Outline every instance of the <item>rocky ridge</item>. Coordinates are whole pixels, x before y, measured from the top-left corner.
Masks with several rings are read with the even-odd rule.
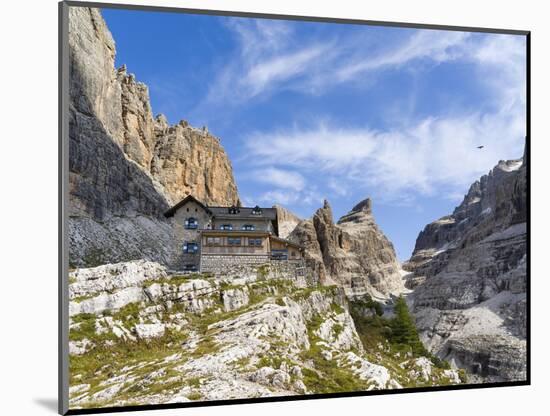
[[[283,274],[272,265],[243,269],[226,278],[203,275],[172,276],[158,263],[138,261],[76,270],[70,275],[70,408],[79,408],[275,396],[393,388],[461,383],[457,371],[435,368],[428,359],[394,352],[389,345],[381,342],[371,351],[363,345],[348,309],[348,301],[342,289],[336,286],[309,286],[292,274]]]
[[[399,295],[405,291],[400,266],[397,260],[393,246],[378,227],[372,214],[372,204],[369,198],[358,204],[335,224],[333,220],[332,210],[328,201],[324,201],[324,206],[317,211],[311,219],[301,221],[288,237],[305,247],[305,255],[307,264],[318,276],[320,282],[324,284],[336,283],[342,285],[349,297],[361,297],[366,295],[378,299],[386,299],[393,295]]]
[[[415,289],[410,299],[424,343],[437,355],[469,371],[474,381],[501,381],[524,380],[526,376],[526,246],[527,230],[526,167],[523,159],[499,162],[494,169],[471,186],[463,201],[452,214],[427,225],[418,237],[413,255],[404,267],[412,273],[407,276],[407,286]]]
[[[173,204],[190,192],[205,203],[224,205],[238,204],[239,200],[230,162],[218,139],[203,129],[193,128],[184,121],[170,127],[163,115],[153,118],[147,86],[128,73],[125,66],[115,70],[115,44],[98,8],[71,7],[69,13],[70,88],[69,117],[69,248],[72,266],[91,265],[141,258],[168,263],[172,255],[171,230],[162,214]]]

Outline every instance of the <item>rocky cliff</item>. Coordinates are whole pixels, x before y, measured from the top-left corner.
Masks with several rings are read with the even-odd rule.
[[[210,205],[232,206],[240,204],[231,164],[218,138],[211,135],[206,128],[198,129],[191,126],[184,120],[173,126],[167,126],[166,119],[161,115],[156,118],[156,134],[157,140],[154,155],[151,162],[151,173],[164,187],[174,203],[191,194],[204,203]]]
[[[125,67],[115,70],[115,43],[98,9],[71,7],[69,14],[70,91],[69,114],[69,193],[69,239],[70,261],[72,265],[92,265],[124,260],[142,258],[168,263],[171,257],[171,231],[162,214],[171,205],[189,193],[210,204],[237,204],[239,200],[230,162],[218,140],[203,129],[193,129],[185,121],[170,127],[163,116],[153,118],[146,85],[136,81],[134,75],[128,74]]]
[[[297,226],[301,219],[289,210],[279,205],[272,206],[277,210],[278,233],[279,237],[283,238],[287,238]]]
[[[526,167],[522,160],[499,161],[497,166],[471,186],[463,201],[452,213],[426,226],[418,237],[413,255],[404,267],[412,273],[407,278],[407,285],[415,290],[411,298],[423,341],[434,353],[470,371],[473,380],[497,381],[522,380],[526,377],[526,221],[527,216],[526,181]]]
[[[435,367],[429,359],[395,350],[387,341],[379,339],[371,347],[363,341],[349,312],[349,302],[339,286],[309,286],[292,274],[285,273],[274,265],[244,269],[222,278],[203,275],[172,276],[158,263],[136,261],[75,270],[70,276],[70,409],[80,408],[266,397],[272,396],[357,391],[454,384],[462,382],[457,371]]]
[[[378,227],[372,214],[371,201],[368,199],[358,204],[335,224],[333,220],[332,210],[327,200],[324,206],[317,211],[311,219],[301,221],[288,237],[304,246],[306,261],[319,277],[320,282],[327,284],[337,283],[343,286],[350,297],[360,297],[366,295],[379,299],[385,299],[392,295],[398,295],[404,291],[401,269],[396,257],[392,244],[384,235]]]

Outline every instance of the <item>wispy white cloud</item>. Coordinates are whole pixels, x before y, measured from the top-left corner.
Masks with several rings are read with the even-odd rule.
[[[253,174],[257,181],[272,187],[259,196],[262,202],[277,201],[285,204],[308,203],[315,198],[308,190],[311,184],[322,180],[327,191],[344,197],[357,186],[378,190],[378,198],[413,203],[415,194],[432,195],[444,188],[448,197],[457,198],[471,182],[501,159],[521,156],[525,131],[525,42],[523,38],[509,35],[483,35],[460,32],[428,30],[409,31],[410,36],[397,37],[383,47],[370,47],[379,40],[368,39],[370,33],[344,35],[326,34],[308,39],[299,36],[289,22],[243,19],[228,24],[238,40],[238,50],[213,82],[207,101],[208,109],[217,104],[237,104],[287,89],[309,94],[319,94],[346,83],[366,83],[381,70],[414,70],[421,74],[425,67],[448,62],[469,63],[488,99],[467,113],[443,111],[439,117],[416,117],[413,111],[390,128],[383,130],[367,125],[343,127],[333,122],[297,123],[292,127],[248,134],[245,140],[245,153],[254,163],[263,165],[262,171]],[[481,151],[476,148],[480,143],[486,147]]]
[[[510,35],[493,35],[484,39],[471,52],[471,57],[478,65],[480,75],[485,82],[486,86],[492,90],[495,106],[503,111],[525,112],[526,94],[526,60],[525,37]]]
[[[254,199],[258,202],[268,204],[299,205],[304,206],[317,205],[323,200],[323,196],[320,195],[315,184],[309,184],[306,178],[298,171],[286,168],[277,168],[270,166],[262,166],[261,168],[249,170],[243,173],[241,179],[250,182],[254,182],[262,185],[257,188],[259,192],[256,192],[254,197],[248,199]]]
[[[289,192],[286,190],[275,189],[260,194],[258,198],[260,202],[276,205],[277,204],[287,205],[294,204],[299,200],[299,192]]]
[[[326,182],[326,185],[333,194],[338,196],[340,197],[344,197],[350,194],[350,189],[348,184],[342,181],[338,181],[335,177],[329,177]]]
[[[279,204],[287,206],[292,205],[316,207],[323,202],[324,197],[314,188],[306,189],[300,191],[296,191],[285,189],[274,189],[261,193],[257,198],[258,201],[270,205]]]
[[[423,59],[436,63],[457,59],[468,53],[470,34],[459,32],[420,30],[385,49],[371,47],[375,40],[365,37],[365,33],[342,35],[325,35],[310,39],[299,37],[294,31],[294,26],[287,22],[242,19],[238,21],[228,21],[228,27],[233,31],[238,42],[237,50],[231,60],[225,64],[212,84],[206,100],[209,105],[242,103],[256,97],[269,95],[274,91],[288,89],[313,94],[320,94],[343,83],[357,82],[368,83],[367,73],[390,67],[399,67],[414,60]]]
[[[250,67],[241,83],[248,91],[250,97],[255,96],[272,87],[274,83],[278,83],[307,73],[308,67],[311,63],[322,56],[327,50],[327,45],[314,45],[306,49],[299,50],[295,52],[280,56],[273,57],[258,63]]]
[[[426,58],[434,62],[440,62],[452,60],[457,58],[464,54],[464,48],[470,35],[469,33],[461,32],[449,32],[441,31],[421,30],[401,44],[383,53],[373,56],[369,55],[356,57],[342,65],[336,72],[336,78],[341,82],[354,79],[358,74],[379,69],[386,67],[398,67],[403,65],[416,59]]]
[[[463,192],[471,182],[484,173],[500,159],[519,157],[523,152],[524,120],[516,114],[506,114],[500,113],[488,115],[473,113],[467,116],[446,118],[427,118],[402,130],[379,131],[368,128],[345,129],[323,124],[304,129],[252,134],[246,142],[247,151],[254,156],[256,163],[274,165],[281,161],[308,176],[322,177],[327,187],[334,190],[336,184],[340,183],[377,190],[377,194],[385,199],[404,200],[412,194],[433,195],[441,185],[450,193]],[[479,144],[486,146],[482,150],[476,149]]]
[[[305,186],[306,182],[304,177],[299,172],[271,167],[266,167],[261,169],[254,170],[245,174],[246,179],[261,183],[272,185],[279,188],[288,189],[295,191],[301,191]]]
[[[320,57],[328,53],[329,44],[312,41],[301,45],[297,45],[294,38],[294,26],[286,22],[273,20],[249,19],[228,19],[226,23],[228,28],[234,33],[237,44],[237,48],[233,56],[220,70],[217,76],[213,81],[203,106],[236,104],[270,91],[291,79],[303,76]]]
[[[252,154],[256,162],[276,166],[281,163],[292,167],[306,177],[321,174],[328,190],[343,196],[347,190],[337,184],[352,184],[378,190],[379,198],[410,203],[414,194],[432,195],[442,189],[449,198],[457,198],[473,180],[485,173],[500,159],[507,159],[521,156],[524,144],[525,128],[525,46],[523,38],[506,35],[494,35],[473,39],[471,34],[456,32],[420,31],[403,44],[378,56],[365,59],[355,56],[353,65],[350,60],[336,68],[336,82],[346,82],[361,73],[390,66],[397,67],[416,59],[428,59],[435,63],[451,60],[459,60],[473,64],[481,85],[487,90],[489,109],[474,108],[468,113],[449,113],[444,116],[406,119],[391,129],[381,130],[366,126],[342,128],[332,123],[318,122],[311,125],[250,134],[245,141],[247,153]],[[476,149],[481,144],[485,146],[483,150]]]

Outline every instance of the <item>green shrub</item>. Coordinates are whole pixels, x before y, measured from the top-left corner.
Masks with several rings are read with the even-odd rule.
[[[395,315],[390,324],[391,332],[390,341],[394,344],[399,344],[409,346],[414,354],[419,355],[427,355],[429,354],[420,340],[414,320],[409,311],[404,298],[402,296],[397,299],[394,308],[394,313]]]
[[[200,392],[196,392],[196,391],[187,395],[187,398],[192,401],[196,401],[201,399],[202,398],[202,394]]]
[[[284,300],[285,299],[278,297],[275,301],[276,304],[280,306],[286,306],[286,304]]]

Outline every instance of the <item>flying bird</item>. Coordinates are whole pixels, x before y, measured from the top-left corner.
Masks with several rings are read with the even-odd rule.
[[[481,145],[476,147],[479,149],[485,148],[483,147],[485,146]]]

